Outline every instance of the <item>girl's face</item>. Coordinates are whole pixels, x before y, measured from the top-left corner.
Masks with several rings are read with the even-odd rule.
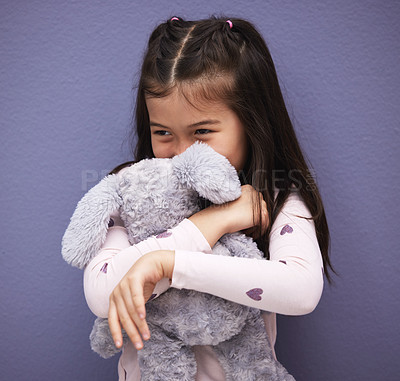
[[[160,98],[147,98],[146,103],[149,115],[151,134],[151,142],[154,155],[158,158],[170,158],[181,153],[198,140],[206,143],[219,153],[226,157],[238,171],[244,168],[247,156],[247,139],[244,127],[234,112],[221,102],[202,102],[201,107],[194,107],[175,89],[170,95]]]

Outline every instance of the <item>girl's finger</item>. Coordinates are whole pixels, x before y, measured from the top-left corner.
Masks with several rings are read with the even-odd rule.
[[[128,285],[131,293],[131,299],[135,310],[140,319],[144,319],[146,315],[145,303],[144,292],[144,285],[146,282],[145,275],[149,270],[143,265],[148,259],[148,255],[143,257],[139,260],[137,264],[136,273],[130,274]]]
[[[121,348],[123,341],[122,334],[117,311],[114,301],[110,297],[110,303],[108,313],[108,322],[111,334],[113,338],[114,343],[117,348]]]
[[[137,313],[138,317],[141,319],[145,319],[146,314],[145,305],[145,301],[143,293],[143,286],[139,283],[137,282],[133,283],[133,281],[130,285],[130,289],[132,294],[132,303],[134,308]]]
[[[269,218],[268,213],[265,202],[264,201],[265,206],[265,208],[263,204],[263,206],[261,216],[261,226],[262,234],[265,234],[268,228],[269,222]]]
[[[150,336],[149,328],[145,319],[140,317],[139,312],[136,306],[133,301],[134,297],[132,295],[132,289],[129,287],[123,288],[122,295],[125,305],[126,310],[131,319],[139,330],[144,340],[147,340]],[[140,292],[140,290],[136,292]]]
[[[141,290],[136,289],[132,296],[132,300],[133,306],[135,313],[134,318],[135,316],[135,322],[142,336],[146,341],[150,337],[150,333],[145,316],[146,318],[145,301],[142,288]]]
[[[123,299],[117,299],[116,302],[116,306],[118,313],[119,319],[122,325],[136,349],[140,350],[143,346],[142,340],[135,323],[132,319],[127,310]]]

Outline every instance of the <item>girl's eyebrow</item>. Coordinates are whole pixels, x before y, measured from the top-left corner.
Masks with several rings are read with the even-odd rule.
[[[218,124],[221,122],[218,120],[203,120],[205,121],[200,121],[189,125],[188,127],[190,128],[202,126],[207,125],[211,125]]]
[[[166,128],[170,128],[159,123],[154,122],[150,122],[150,127],[153,127],[151,126],[155,127]]]
[[[201,121],[188,125],[188,129],[189,128],[197,127],[207,125],[212,125],[219,124],[220,122],[219,120],[215,120],[209,119],[211,120],[207,120]],[[155,122],[150,122],[150,127],[155,127],[166,128],[170,128],[162,124]]]

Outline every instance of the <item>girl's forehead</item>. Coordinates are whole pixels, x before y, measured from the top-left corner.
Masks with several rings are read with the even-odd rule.
[[[213,100],[195,96],[189,96],[185,93],[180,92],[179,89],[175,89],[167,95],[159,97],[146,96],[146,102],[149,113],[153,115],[159,115],[174,114],[181,117],[185,114],[197,115],[206,114],[217,114],[225,111],[229,108],[222,100],[216,99]]]
[[[160,98],[171,97],[177,97],[183,102],[185,101],[194,107],[199,108],[208,107],[212,101],[212,103],[226,104],[232,99],[232,94],[234,93],[235,81],[232,75],[225,73],[206,73],[203,75],[194,79],[176,80],[174,83],[161,86],[155,84],[147,91],[145,93],[146,100],[155,97]]]

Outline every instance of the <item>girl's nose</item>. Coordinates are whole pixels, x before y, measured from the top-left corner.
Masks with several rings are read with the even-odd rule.
[[[177,143],[175,151],[175,155],[178,155],[182,153],[190,146],[194,143],[194,142],[189,139],[184,139],[186,140],[182,140]]]

